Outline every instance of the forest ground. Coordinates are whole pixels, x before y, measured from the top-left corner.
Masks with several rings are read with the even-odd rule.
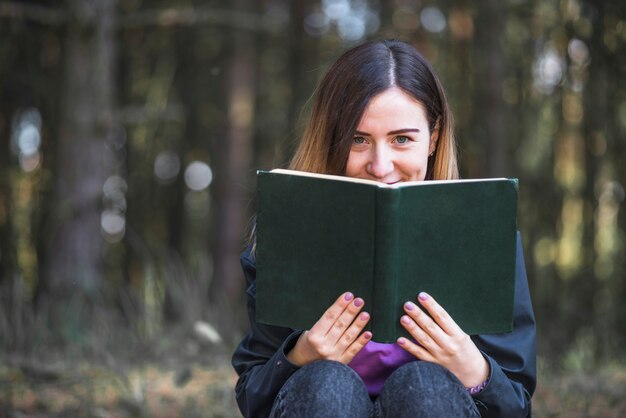
[[[233,392],[236,376],[230,365],[229,349],[213,347],[192,347],[181,345],[157,356],[151,352],[124,359],[102,356],[96,360],[51,358],[44,362],[16,354],[2,354],[0,365],[0,418],[81,417],[115,418],[138,417],[239,417]],[[626,416],[626,365],[616,365],[596,368],[594,372],[557,372],[540,358],[538,387],[533,400],[533,415],[537,417],[559,417],[576,418],[591,417],[614,418]]]

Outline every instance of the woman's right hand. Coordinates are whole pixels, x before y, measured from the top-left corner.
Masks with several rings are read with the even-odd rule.
[[[365,345],[371,339],[372,335],[371,331],[361,332],[371,317],[367,312],[360,312],[364,305],[363,299],[354,297],[350,292],[343,293],[314,325],[311,329],[301,334],[292,350],[287,355],[287,359],[296,366],[303,366],[317,360],[325,359],[338,361],[347,365],[353,358]]]

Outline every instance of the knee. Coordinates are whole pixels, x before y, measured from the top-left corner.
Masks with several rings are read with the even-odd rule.
[[[389,378],[386,384],[399,388],[403,387],[410,390],[432,390],[436,391],[442,388],[455,388],[464,392],[463,385],[454,374],[444,367],[437,364],[423,361],[416,361],[407,364],[397,369]]]
[[[302,386],[310,391],[318,393],[328,391],[335,391],[339,388],[346,390],[352,388],[355,390],[364,386],[363,382],[353,369],[339,362],[322,360],[316,361],[305,366],[298,370],[287,382],[291,385]]]
[[[416,361],[405,365],[397,369],[386,382],[379,398],[379,405],[384,415],[398,417],[439,417],[444,416],[467,417],[474,417],[478,415],[473,401],[455,375],[445,368],[437,364],[420,361]]]
[[[315,411],[313,415],[323,417],[339,416],[348,411],[354,411],[356,416],[366,416],[373,407],[364,384],[360,377],[350,368],[342,363],[331,361],[317,361],[303,367],[291,376],[280,391],[274,405],[274,410],[280,413],[275,416],[311,416],[312,411]]]

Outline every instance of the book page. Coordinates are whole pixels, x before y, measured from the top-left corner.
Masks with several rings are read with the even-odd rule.
[[[269,172],[275,173],[320,178],[324,179],[358,183],[367,184],[383,188],[398,188],[415,186],[433,184],[471,182],[499,180],[505,180],[505,178],[487,178],[467,179],[445,180],[412,181],[389,184],[372,180],[357,178],[342,176],[317,173],[285,169],[273,169]]]

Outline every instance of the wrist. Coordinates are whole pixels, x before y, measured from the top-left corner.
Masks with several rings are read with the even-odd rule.
[[[489,381],[488,377],[486,380],[475,386],[467,387],[465,388],[468,393],[472,396],[473,396],[481,392],[487,385]]]
[[[289,362],[295,366],[300,367],[302,367],[304,364],[302,360],[301,356],[298,355],[297,344],[287,353],[286,352],[286,357]]]
[[[295,366],[301,367],[309,363],[307,360],[306,356],[303,355],[302,340],[306,332],[301,334],[292,348],[286,353],[286,357],[289,362]]]
[[[483,362],[483,366],[480,375],[480,377],[473,381],[470,385],[465,387],[468,393],[473,396],[481,392],[487,385],[489,381],[491,369],[489,362],[481,355]]]

